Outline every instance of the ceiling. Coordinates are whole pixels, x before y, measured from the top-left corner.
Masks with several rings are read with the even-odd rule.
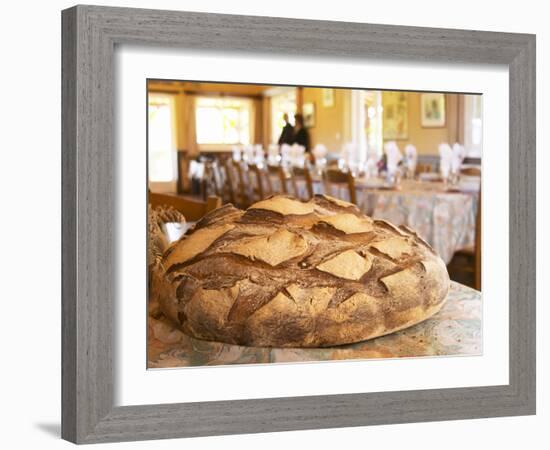
[[[175,93],[186,92],[197,92],[214,94],[229,95],[260,96],[267,90],[273,86],[246,84],[224,83],[196,82],[182,81],[155,80],[148,80],[148,89],[153,92],[171,92]]]

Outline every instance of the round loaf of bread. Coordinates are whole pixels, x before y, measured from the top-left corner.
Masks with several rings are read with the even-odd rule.
[[[323,347],[352,343],[384,335],[413,325],[431,316],[442,307],[449,289],[449,279],[445,264],[428,245],[411,230],[365,216],[354,205],[326,196],[317,196],[306,203],[288,196],[275,196],[254,204],[245,211],[226,205],[208,214],[186,235],[169,247],[157,266],[155,291],[164,314],[171,319],[187,334],[195,338],[251,346],[278,347]]]

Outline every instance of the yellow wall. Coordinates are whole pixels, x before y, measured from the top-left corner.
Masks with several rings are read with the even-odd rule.
[[[303,104],[311,102],[315,104],[315,127],[309,128],[311,147],[322,142],[330,151],[339,152],[345,143],[351,141],[351,90],[345,89],[334,89],[334,105],[330,107],[323,107],[322,88],[303,88],[301,94]],[[445,142],[452,144],[456,142],[462,143],[463,124],[462,119],[462,100],[458,94],[446,94],[446,123],[444,127],[436,128],[425,128],[421,127],[420,104],[420,93],[408,92],[408,138],[396,140],[402,149],[408,143],[414,144],[417,148],[419,154],[438,154],[438,144]],[[187,150],[187,113],[185,105],[187,94],[181,92],[174,92],[176,113],[176,134],[177,148],[181,150]],[[271,125],[269,99],[265,98],[263,102],[263,134],[263,139],[258,139],[258,143],[263,143],[266,148],[271,134],[269,130]]]
[[[396,140],[402,150],[407,143],[415,145],[419,154],[430,154],[434,155],[438,154],[438,147],[442,142],[446,142],[452,145],[456,142],[463,143],[460,131],[462,127],[462,115],[460,112],[460,104],[459,95],[455,94],[446,94],[445,102],[446,106],[446,121],[444,127],[434,128],[423,128],[421,125],[421,112],[420,99],[421,93],[413,92],[408,92],[408,138]]]
[[[334,106],[324,108],[322,98],[322,89],[316,88],[303,88],[303,103],[313,102],[315,104],[316,122],[314,127],[308,129],[312,148],[318,143],[322,143],[331,151],[340,151],[344,144],[351,140],[351,90],[334,89]],[[462,143],[462,114],[460,108],[459,94],[446,94],[446,122],[444,127],[434,128],[425,128],[421,126],[420,101],[420,93],[408,92],[408,138],[396,140],[402,149],[408,143],[414,144],[420,154],[438,154],[438,147],[440,143],[445,142],[452,144],[456,142]]]
[[[331,107],[323,107],[322,89],[316,88],[303,88],[303,103],[315,103],[315,126],[308,129],[310,136],[310,144],[312,148],[319,143],[324,144],[329,151],[340,151],[344,143],[350,140],[351,132],[351,120],[350,116],[351,102],[351,90],[334,89],[334,105]]]

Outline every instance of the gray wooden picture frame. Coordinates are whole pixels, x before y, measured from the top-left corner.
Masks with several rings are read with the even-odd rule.
[[[350,23],[88,6],[78,6],[62,11],[62,423],[62,438],[78,443],[87,443],[263,432],[535,414],[535,35]],[[113,56],[116,44],[140,44],[208,50],[259,52],[269,55],[312,55],[325,58],[379,58],[401,60],[507,65],[509,72],[510,215],[509,342],[509,384],[497,386],[227,401],[114,407],[113,397],[113,314],[115,274],[114,248],[114,166],[115,161],[113,104],[114,100]]]

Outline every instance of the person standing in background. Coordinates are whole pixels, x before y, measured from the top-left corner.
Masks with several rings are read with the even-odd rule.
[[[279,145],[286,144],[291,144],[293,143],[294,133],[294,129],[290,123],[289,122],[287,113],[284,113],[283,118],[285,122],[285,124],[283,128],[279,139],[278,142]]]
[[[292,143],[295,143],[305,147],[306,152],[309,152],[310,148],[310,143],[309,134],[307,130],[304,126],[303,117],[301,114],[295,114],[294,119],[295,117],[294,137]]]

